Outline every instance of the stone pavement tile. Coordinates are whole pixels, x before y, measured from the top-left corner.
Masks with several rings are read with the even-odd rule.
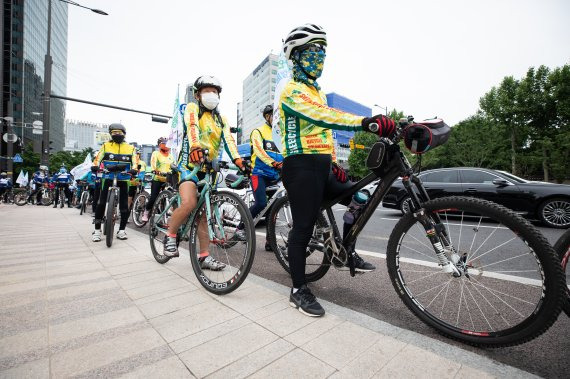
[[[3,294],[0,286],[0,310],[6,310],[15,307],[23,306],[24,305],[35,302],[39,300],[44,300],[46,295],[46,291],[44,287],[26,291],[10,293],[11,294]]]
[[[110,274],[114,276],[117,275],[140,271],[148,269],[153,269],[160,268],[159,263],[151,261],[145,261],[129,264],[113,267],[107,269]]]
[[[261,319],[257,320],[257,323],[281,337],[283,337],[300,329],[316,321],[316,318],[305,316],[295,309],[291,307],[289,307],[281,311],[273,314]]]
[[[0,285],[0,291],[3,295],[12,293],[17,292],[38,289],[46,287],[46,279],[41,279],[39,280],[29,281],[21,283],[17,283],[4,285]]]
[[[8,274],[4,274],[0,276],[0,286],[5,285],[16,283],[36,280],[40,279],[45,278],[46,274],[45,266],[38,270],[33,270],[22,272]]]
[[[120,274],[113,275],[114,280],[115,279],[121,279],[130,277],[142,274],[147,274],[155,272],[164,272],[164,268],[160,266],[149,266],[142,269],[137,270]]]
[[[255,351],[208,376],[208,379],[212,379],[217,378],[221,379],[228,378],[245,378],[255,373],[261,369],[285,355],[295,348],[293,345],[282,339],[279,339]]]
[[[73,350],[54,354],[51,358],[51,377],[68,377],[80,374],[90,370],[95,370],[101,367],[129,357],[165,345],[163,340],[152,328],[148,328],[126,335],[109,339]]]
[[[222,305],[214,300],[184,308],[178,311],[149,320],[149,321],[167,342],[171,342],[234,318],[240,315],[229,308]]]
[[[290,307],[289,303],[284,299],[280,299],[272,303],[267,305],[263,307],[259,308],[247,313],[244,313],[243,315],[253,321],[256,321],[281,311]]]
[[[332,375],[330,379],[353,378],[370,378],[379,371],[394,357],[404,348],[407,344],[388,336],[381,335],[376,343],[370,347],[351,361],[339,371]]]
[[[136,307],[127,308],[100,314],[90,317],[83,318],[51,326],[49,329],[49,338],[50,344],[56,344],[71,339],[80,337],[125,325],[134,323],[144,321],[144,318]]]
[[[339,370],[348,364],[352,360],[365,351],[377,341],[380,336],[376,333],[347,321],[340,324],[327,332],[303,345],[301,348],[317,358],[334,367]]]
[[[114,289],[110,289],[93,294],[99,295],[97,296],[83,297],[81,296],[71,297],[55,300],[48,304],[48,314],[50,325],[54,325],[63,323],[108,312],[127,308],[132,306],[132,302],[121,292]]]
[[[95,259],[90,251],[84,250],[86,251],[75,251],[74,251],[57,255],[49,255],[45,256],[46,264],[53,263],[62,263],[71,264],[75,263],[79,261],[80,262],[85,259],[91,261],[95,261]]]
[[[66,297],[73,296],[101,291],[101,290],[114,289],[119,290],[119,288],[115,281],[108,279],[104,279],[106,280],[95,282],[89,282],[85,284],[81,284],[63,287],[64,288],[48,289],[47,293],[47,297],[48,301]]]
[[[455,376],[455,378],[467,378],[482,379],[486,379],[499,378],[484,371],[476,369],[472,367],[464,365],[463,364]]]
[[[190,285],[181,288],[169,289],[168,291],[149,296],[134,300],[135,304],[139,306],[159,300],[165,299],[169,297],[176,296],[185,293],[196,291],[197,287]]]
[[[424,349],[408,344],[373,377],[376,378],[454,378],[462,365],[458,363],[447,359]]]
[[[22,306],[5,309],[0,309],[0,338],[2,338],[29,331],[39,329],[43,329],[47,327],[47,311],[45,301],[40,300]]]
[[[180,359],[182,360],[195,376],[200,377],[206,376],[229,364],[234,362],[247,355],[275,341],[278,337],[260,326],[255,324],[250,324],[198,346],[179,355]]]
[[[121,379],[137,379],[142,378],[165,379],[175,379],[194,378],[194,377],[178,357],[174,356],[149,365],[146,365],[118,377]]]
[[[73,285],[73,283],[78,282],[95,279],[104,278],[111,278],[109,274],[101,269],[98,271],[87,273],[82,273],[74,275],[47,278],[47,285],[51,287],[52,286],[65,285]]]
[[[108,260],[104,260],[99,257],[102,264],[107,268],[120,266],[133,263],[151,261],[146,257],[142,256],[139,254],[128,253],[130,254],[126,254],[118,255]]]
[[[117,283],[124,289],[128,289],[133,288],[140,286],[140,283],[150,283],[154,281],[169,278],[176,277],[177,275],[168,270],[161,270],[157,271],[153,271],[149,273],[143,273],[123,278],[116,279]]]
[[[0,267],[0,275],[8,275],[14,273],[21,273],[36,270],[44,270],[46,266],[44,262],[40,262],[42,263],[22,264],[23,265],[16,264],[3,267]]]
[[[0,339],[0,358],[18,355],[39,348],[44,348],[48,346],[48,339],[47,330],[44,328],[34,330],[12,335],[8,337]]]
[[[136,288],[132,288],[125,291],[131,299],[135,300],[160,293],[167,292],[173,289],[187,287],[195,288],[196,287],[179,277],[172,277],[174,278],[165,279],[161,281],[154,283],[149,284],[145,282],[140,283],[140,285]]]
[[[53,267],[70,266],[74,265],[90,263],[95,264],[99,264],[98,260],[93,256],[91,255],[89,256],[73,258],[68,260],[62,260],[50,261],[46,262],[46,267],[48,268]]]
[[[173,351],[178,354],[185,351],[226,334],[227,334],[248,324],[252,323],[250,320],[242,316],[237,317],[227,321],[202,330],[196,333],[172,342],[169,344]]]
[[[324,362],[299,349],[295,349],[289,353],[249,377],[252,378],[327,378],[336,370]]]
[[[230,295],[219,297],[219,301],[240,313],[244,314],[273,303],[283,298],[283,296],[267,288],[253,284],[248,288],[240,291],[236,291]]]
[[[335,327],[341,324],[344,320],[331,314],[327,314],[324,317],[314,318],[315,321],[299,329],[292,333],[285,336],[284,339],[299,347],[316,338]],[[303,316],[297,310],[293,310],[302,316],[307,318],[307,316]]]
[[[16,367],[6,370],[0,372],[0,378],[20,378],[49,379],[49,359],[47,358],[37,360],[25,363]]]
[[[194,291],[181,294],[141,305],[138,306],[143,315],[148,319],[176,311],[184,308],[211,300],[210,297],[200,291],[194,290]]]
[[[99,262],[94,262],[92,263],[73,263],[64,265],[54,266],[46,266],[46,272],[47,276],[55,276],[63,274],[79,273],[93,271],[103,269]]]

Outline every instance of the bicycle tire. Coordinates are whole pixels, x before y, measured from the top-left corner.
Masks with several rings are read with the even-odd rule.
[[[139,228],[145,226],[147,222],[141,220],[142,213],[144,213],[146,204],[148,199],[146,192],[142,192],[137,195],[132,205],[131,216],[134,224]],[[142,201],[142,204],[139,203]]]
[[[27,202],[28,193],[26,192],[20,192],[14,195],[14,203],[18,206],[24,206]]]
[[[48,190],[44,190],[44,191],[42,194],[41,202],[44,206],[48,206],[52,204],[53,202],[53,196],[54,198],[53,192]]]
[[[157,197],[153,206],[153,208],[149,217],[149,237],[151,249],[154,258],[159,264],[164,264],[172,258],[162,254],[155,244],[160,243],[160,247],[163,247],[164,241],[164,236],[158,236],[158,231],[155,226],[155,219],[154,215],[158,215],[162,212],[164,204],[168,202],[173,195],[171,191],[167,190],[163,190]]]
[[[562,265],[563,270],[566,274],[567,289],[565,298],[563,301],[563,309],[566,314],[570,317],[570,288],[567,287],[570,282],[568,276],[568,272],[570,269],[570,228],[558,239],[553,248],[560,258]]]
[[[116,191],[109,191],[109,195],[106,214],[105,225],[106,245],[110,248],[113,242],[115,221],[116,203],[117,202],[116,195]]]
[[[80,206],[81,204],[80,211],[80,215],[81,215],[86,212],[86,205],[89,194],[88,191],[84,191],[81,196]]]
[[[241,265],[235,269],[236,273],[227,277],[224,275],[223,282],[215,282],[202,270],[198,255],[199,251],[195,248],[198,245],[197,236],[199,217],[201,218],[201,210],[203,210],[204,206],[194,212],[190,221],[191,225],[189,232],[189,246],[190,258],[193,270],[198,280],[203,287],[210,292],[218,295],[222,295],[230,293],[238,288],[246,278],[250,270],[254,260],[256,244],[255,230],[252,218],[248,208],[242,198],[233,193],[225,191],[217,192],[213,190],[210,195],[210,199],[213,209],[218,204],[228,203],[233,205],[239,213],[240,217],[246,237],[245,246],[245,255],[241,261]],[[210,255],[212,255],[212,246],[216,243],[210,243]],[[217,271],[208,270],[208,272],[223,272],[223,270]],[[223,225],[219,225],[220,229],[225,229]],[[222,242],[222,249],[227,249]],[[228,260],[228,266],[232,267]]]
[[[467,298],[469,292],[479,311],[486,317],[479,305],[488,306],[483,300],[478,303],[468,286],[480,286],[477,280],[482,278],[506,292],[510,286],[518,288],[523,287],[539,294],[537,304],[531,303],[527,317],[521,313],[523,320],[511,326],[508,322],[507,312],[502,305],[494,307],[485,296],[495,303],[502,301],[508,305],[501,297],[514,302],[532,298],[523,292],[524,299],[520,299],[514,296],[510,297],[492,287],[480,287],[498,299],[491,297],[485,292],[482,296],[496,312],[486,314],[492,319],[503,317],[507,325],[504,330],[494,330],[486,318],[490,329],[474,330],[461,329],[441,319],[446,302],[457,303],[457,293],[452,290],[448,300],[449,284],[458,284],[450,274],[444,274],[449,278],[441,312],[438,318],[433,312],[441,300],[430,306],[443,291],[443,286],[429,304],[420,304],[426,291],[415,293],[409,286],[421,279],[426,281],[435,274],[415,274],[421,278],[407,283],[401,267],[417,266],[416,262],[406,261],[400,255],[400,246],[404,248],[403,239],[408,233],[413,237],[413,233],[419,229],[418,235],[426,236],[424,228],[411,229],[417,221],[412,213],[404,215],[393,229],[388,242],[387,259],[388,272],[394,287],[403,302],[421,321],[446,336],[474,346],[495,347],[513,346],[532,340],[546,331],[555,321],[561,310],[561,301],[564,279],[561,266],[549,243],[539,231],[527,221],[510,210],[502,206],[482,199],[462,197],[448,197],[432,200],[421,204],[427,215],[444,212],[451,211],[456,212],[461,211],[469,215],[475,213],[485,217],[486,222],[489,218],[500,223],[495,229],[501,228],[515,235],[516,242],[530,251],[530,262],[537,264],[538,272],[542,277],[540,284],[526,285],[521,278],[521,282],[503,280],[492,277],[491,270],[485,275],[486,267],[506,261],[504,260],[475,267],[482,255],[472,251],[473,242],[466,255],[473,254],[470,260],[466,258],[467,267],[472,270],[471,276],[463,275],[460,278],[469,278],[469,282],[461,282],[461,295],[457,312],[457,324],[469,321],[467,317],[459,318],[465,285],[465,305],[463,311],[468,313],[474,328],[473,317],[479,317],[479,313],[472,313],[467,303],[472,298]],[[466,231],[489,233],[479,221],[479,226],[467,225]],[[443,273],[441,266],[435,265],[434,271],[428,271],[429,265],[422,265],[423,272]],[[508,262],[508,268],[516,267],[517,262]],[[461,236],[459,232],[458,254],[460,254]],[[426,248],[433,248],[426,238]],[[506,273],[525,271],[496,271]],[[492,247],[486,254],[498,248]],[[481,246],[487,242],[488,237]]]
[[[276,257],[282,268],[289,274],[291,274],[288,259],[286,252],[287,246],[281,246],[278,242],[277,237],[276,226],[279,213],[281,209],[289,204],[288,198],[287,194],[275,201],[271,208],[269,215],[269,220],[266,228],[267,238]],[[306,265],[306,271],[308,267],[310,271],[305,273],[305,277],[308,282],[314,282],[324,277],[330,268],[330,262],[327,255],[323,253],[323,257],[320,265],[316,266],[315,270],[310,270],[311,265]],[[317,228],[328,227],[328,222],[321,212],[317,219]],[[307,248],[307,254],[309,255],[314,252]]]

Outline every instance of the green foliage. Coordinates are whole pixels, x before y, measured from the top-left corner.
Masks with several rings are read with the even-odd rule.
[[[14,171],[17,177],[21,171],[27,172],[30,180],[31,177],[38,169],[40,161],[40,154],[33,152],[33,143],[28,143],[23,149],[21,155],[23,159],[23,163],[14,163]]]
[[[368,154],[368,150],[355,148],[351,152],[348,159],[349,169],[350,175],[355,177],[362,178],[367,175],[369,171],[366,167],[365,161]],[[353,138],[355,144],[364,145],[365,147],[369,147],[373,145],[379,139],[377,135],[367,132],[356,132]]]
[[[67,170],[70,170],[74,167],[82,163],[88,153],[93,154],[93,149],[87,148],[82,151],[78,152],[60,151],[51,155],[49,159],[49,167],[51,172],[54,172],[60,168],[64,165]]]

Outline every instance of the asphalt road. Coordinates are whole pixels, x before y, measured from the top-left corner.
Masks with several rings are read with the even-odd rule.
[[[442,336],[415,317],[405,306],[398,297],[388,276],[385,259],[376,256],[366,255],[367,252],[385,253],[390,233],[400,216],[399,212],[380,207],[368,224],[358,240],[357,249],[369,261],[376,265],[376,271],[351,278],[347,271],[330,270],[324,278],[310,285],[317,297],[354,310],[405,329],[411,330],[474,352],[543,377],[568,377],[568,356],[570,349],[570,319],[563,312],[555,323],[546,333],[534,340],[520,346],[496,349],[485,349],[469,346]],[[257,227],[257,252],[251,272],[257,275],[287,286],[291,285],[290,277],[277,262],[274,254],[263,250],[265,239],[265,225],[262,221]],[[536,225],[553,245],[563,231],[544,227]],[[334,214],[340,218],[344,210],[339,208]],[[135,227],[130,222],[129,227]]]
[[[401,301],[398,297],[389,278],[384,259],[367,255],[365,259],[376,265],[376,271],[352,277],[345,271],[331,269],[323,279],[310,285],[316,296],[397,326],[423,334],[448,343],[453,344],[503,363],[516,367],[543,377],[568,377],[568,357],[570,349],[570,319],[563,312],[553,326],[544,334],[536,339],[525,344],[514,347],[495,349],[482,349],[463,344],[442,336],[415,317]],[[385,252],[390,232],[400,216],[399,212],[383,208],[379,208],[358,240],[357,251]],[[292,285],[289,276],[281,267],[272,253],[263,251],[265,227],[262,222],[258,227],[257,252],[251,273],[288,286]],[[564,231],[537,226],[553,245],[556,240]],[[342,217],[342,209],[334,214]]]

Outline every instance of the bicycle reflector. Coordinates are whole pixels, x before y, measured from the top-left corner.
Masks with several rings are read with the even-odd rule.
[[[452,129],[440,119],[434,119],[432,120],[426,120],[421,123],[409,125],[404,132],[404,142],[406,147],[414,154],[422,154],[443,144],[448,140]]]

